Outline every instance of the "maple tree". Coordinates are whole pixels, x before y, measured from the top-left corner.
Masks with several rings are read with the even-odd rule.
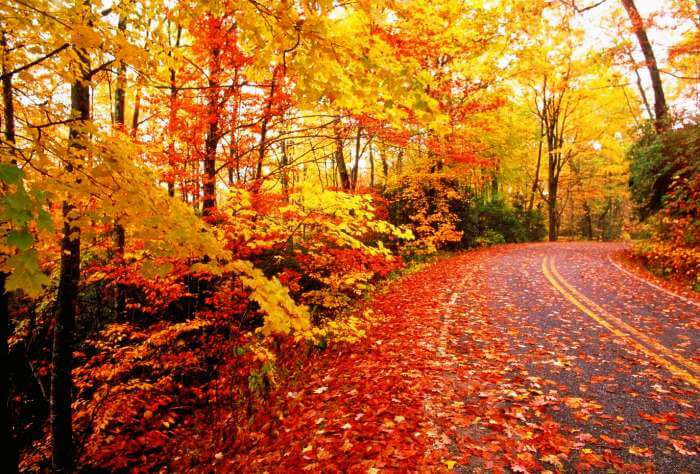
[[[615,27],[637,38],[652,84],[655,131],[638,134],[647,98],[646,84],[626,82],[630,73],[640,78],[637,46],[626,40],[608,45],[587,45],[581,17],[599,6],[541,0],[404,2],[390,0],[353,2],[144,0],[118,2],[7,0],[0,3],[2,106],[0,154],[0,302],[3,375],[3,446],[9,446],[2,470],[160,469],[177,449],[169,440],[185,438],[213,422],[210,446],[222,444],[224,424],[205,417],[220,415],[239,430],[230,449],[253,449],[255,429],[268,430],[277,414],[272,399],[279,384],[325,347],[347,351],[380,325],[403,328],[402,323],[352,308],[386,280],[439,251],[535,240],[550,237],[620,238],[632,220],[631,201],[643,207],[650,188],[660,225],[669,226],[673,237],[642,253],[648,261],[669,259],[678,270],[697,279],[697,169],[688,157],[696,128],[668,104],[697,92],[685,82],[663,85],[665,67],[681,78],[696,73],[697,31],[685,30],[668,55],[656,57],[646,31],[654,28],[628,0],[614,10]],[[696,10],[681,0],[670,5],[684,22],[697,25]],[[409,430],[405,415],[396,412],[390,423]],[[631,200],[626,185],[631,161],[633,182]],[[194,469],[199,462],[194,455],[185,461]]]

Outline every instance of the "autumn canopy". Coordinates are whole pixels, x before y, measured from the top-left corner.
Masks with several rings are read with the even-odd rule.
[[[665,0],[655,9],[627,0],[380,1],[2,0],[0,6],[2,85],[0,160],[0,313],[2,325],[3,391],[3,444],[10,454],[2,470],[159,470],[171,465],[177,443],[186,443],[191,457],[179,461],[195,469],[221,451],[236,453],[252,449],[250,433],[272,429],[265,423],[280,417],[270,400],[275,388],[320,352],[358,343],[383,317],[356,305],[386,279],[439,253],[503,243],[560,239],[618,240],[643,234],[649,238],[637,247],[639,258],[698,285],[700,274],[697,147],[698,12],[693,1]],[[662,51],[648,37],[670,31]],[[216,426],[206,437],[192,437],[206,426]],[[236,436],[220,438],[232,426]]]

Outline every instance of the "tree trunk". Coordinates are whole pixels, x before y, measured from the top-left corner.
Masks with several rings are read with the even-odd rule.
[[[557,205],[558,181],[556,153],[550,152],[548,171],[548,193],[547,197],[548,213],[549,241],[552,242],[556,241],[558,237],[558,220]]]
[[[78,288],[80,273],[80,230],[76,223],[73,204],[64,201],[62,206],[64,223],[61,244],[61,259],[53,337],[52,354],[50,406],[50,419],[52,439],[52,470],[58,473],[68,473],[74,470],[74,449],[72,437],[72,367],[73,333],[78,304]],[[73,161],[79,161],[83,157],[78,153],[84,150],[89,137],[84,128],[84,123],[90,119],[90,104],[89,77],[90,65],[86,50],[76,49],[77,56],[82,74],[71,84],[71,101],[72,117],[78,119],[71,127],[69,133],[69,154],[66,169],[70,175],[74,168]]]
[[[622,3],[631,21],[634,32],[637,38],[645,59],[646,64],[651,80],[654,98],[655,127],[659,132],[667,128],[666,117],[668,110],[664,93],[660,74],[658,68],[657,62],[642,19],[633,0],[621,0]]]
[[[58,473],[68,473],[73,471],[74,463],[74,449],[72,439],[72,413],[71,409],[72,393],[72,357],[73,335],[77,307],[80,255],[80,244],[79,229],[73,225],[74,218],[68,216],[74,207],[65,201],[63,205],[64,227],[64,235],[61,241],[61,260],[56,317],[54,326],[52,356],[50,408],[50,417],[53,448],[52,457],[52,469]]]
[[[491,178],[491,198],[494,202],[498,197],[499,191],[499,189],[498,170],[496,170],[492,173]]]
[[[2,438],[0,438],[3,447],[2,452],[2,464],[0,464],[0,469],[4,472],[11,474],[17,472],[18,450],[12,433],[13,429],[9,403],[10,399],[9,349],[8,342],[10,334],[10,329],[8,295],[5,290],[5,282],[8,275],[0,271],[0,319],[0,362],[4,370],[2,383],[0,387],[0,403],[2,403]]]
[[[142,79],[143,78],[139,77],[136,82],[136,91],[134,99],[133,113],[132,118],[131,133],[132,137],[136,137],[137,132],[139,123],[141,100],[141,93]]]
[[[217,133],[218,135],[218,122],[210,122],[205,144],[204,176],[202,181],[203,193],[203,216],[210,216],[216,208],[216,150],[218,142]]]
[[[584,214],[586,226],[586,235],[588,240],[593,240],[594,236],[593,227],[593,220],[590,205],[589,207],[588,202],[584,202],[583,206],[584,210]]]
[[[209,124],[205,143],[204,174],[202,181],[203,189],[203,215],[206,217],[211,216],[216,208],[216,155],[219,139],[219,124],[220,104],[219,81],[221,69],[220,58],[220,50],[216,49],[212,49],[212,57],[210,68],[207,114],[208,124]]]
[[[260,181],[262,178],[262,171],[267,144],[266,144],[269,121],[271,118],[272,106],[276,90],[278,69],[274,68],[270,86],[270,91],[269,95],[262,119],[261,126],[260,139],[258,149],[258,158],[255,178],[258,182],[255,187],[256,192],[260,187]]]
[[[5,368],[0,389],[0,405],[2,421],[2,438],[0,438],[0,446],[5,446],[2,450],[2,461],[0,468],[3,472],[10,474],[18,471],[19,452],[13,432],[13,427],[9,404],[10,399],[9,340],[12,328],[9,315],[9,296],[5,289],[5,284],[8,274],[0,271],[0,364]],[[4,139],[12,145],[15,141],[15,124],[12,79],[13,75],[9,74],[2,79],[3,105]],[[7,61],[8,50],[5,32],[3,31],[0,38],[2,50],[2,74],[8,73],[9,68]]]
[[[652,110],[648,100],[647,95],[644,89],[641,77],[637,68],[632,68],[635,75],[637,89],[638,89],[641,98],[650,120],[654,120],[654,114]],[[635,63],[631,48],[625,48],[625,52],[631,64]]]
[[[533,211],[534,205],[535,196],[539,186],[539,176],[540,172],[542,155],[543,147],[543,122],[544,121],[540,120],[540,130],[538,148],[538,152],[536,168],[527,209],[529,213]]]
[[[548,205],[548,225],[549,229],[548,238],[551,243],[557,241],[557,236],[558,224],[557,220],[558,216],[556,209],[556,200],[552,199],[548,199],[547,203]]]
[[[167,183],[169,196],[174,198],[175,192],[175,140],[174,136],[177,110],[176,105],[178,90],[176,83],[176,71],[172,66],[169,70],[170,87],[169,106],[168,135],[168,176]],[[179,47],[182,31],[182,27],[178,25],[175,47]],[[168,54],[172,58],[172,49]]]
[[[229,162],[227,167],[228,175],[228,185],[233,186],[241,181],[240,172],[240,159],[237,148],[238,148],[237,143],[235,143],[234,135],[232,131],[231,143],[229,149]],[[235,173],[234,170],[234,165],[235,167]]]
[[[123,132],[125,124],[126,92],[126,64],[120,60],[118,70],[115,94],[115,110],[114,115],[116,127]],[[117,218],[115,221],[114,234],[116,259],[119,265],[123,265],[123,260],[125,248],[125,230]],[[121,320],[125,315],[125,311],[126,305],[123,285],[117,283],[114,288],[114,309],[116,317]],[[120,18],[118,25],[119,31],[126,31],[126,19]]]
[[[361,127],[358,127],[355,144],[355,160],[354,165],[352,169],[352,176],[351,187],[353,190],[356,189],[357,185],[359,170],[359,166],[361,151]]]
[[[349,174],[346,165],[344,157],[343,148],[343,141],[341,137],[337,135],[335,140],[336,144],[335,160],[338,171],[340,178],[343,191],[349,191],[351,188],[351,183]]]
[[[403,166],[403,160],[404,148],[400,148],[397,156],[396,167],[396,174],[397,178],[401,175]]]
[[[386,150],[385,148],[381,148],[379,149],[380,153],[380,158],[382,167],[382,171],[384,182],[384,186],[386,187],[388,181],[389,169],[389,165],[386,156]]]
[[[289,159],[287,153],[287,141],[283,139],[280,144],[281,148],[280,178],[281,185],[283,194],[285,197],[285,199],[288,199],[289,193],[289,180],[287,168],[289,165]]]
[[[2,70],[3,74],[2,86],[3,92],[4,122],[5,128],[4,133],[4,137],[7,142],[15,144],[15,125],[14,108],[12,82],[13,76],[12,74],[4,75],[4,74],[8,72],[9,67],[7,63],[7,44],[5,34],[3,31],[0,39],[2,50]]]
[[[375,183],[375,166],[373,152],[373,147],[371,143],[369,146],[369,155],[368,160],[369,158],[370,172],[370,188],[374,189]]]

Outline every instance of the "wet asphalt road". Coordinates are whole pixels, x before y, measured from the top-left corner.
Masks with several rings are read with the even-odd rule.
[[[592,436],[600,445],[601,453],[609,452],[640,469],[666,473],[700,472],[700,342],[700,306],[648,285],[615,267],[609,258],[621,250],[620,244],[559,243],[507,247],[489,256],[487,283],[489,290],[488,304],[495,323],[510,335],[510,344],[532,376],[541,378],[546,389],[566,400],[566,407],[553,415],[573,435],[587,441]],[[572,460],[564,470],[576,471]]]

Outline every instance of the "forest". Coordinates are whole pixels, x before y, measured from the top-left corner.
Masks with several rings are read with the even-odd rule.
[[[689,0],[238,0],[0,0],[0,38],[2,105],[0,148],[0,301],[2,365],[3,472],[301,472],[310,447],[300,446],[295,467],[258,469],[248,464],[272,438],[282,440],[290,415],[280,403],[309,387],[322,397],[332,382],[305,385],[325,366],[353,373],[353,361],[371,360],[363,345],[373,331],[391,332],[389,296],[381,296],[393,284],[448,256],[528,242],[625,241],[625,261],[691,292],[700,290],[700,3]],[[316,451],[308,471],[346,472],[359,459],[366,463],[357,472],[378,472],[392,464],[366,464],[392,453],[347,441],[332,450]],[[430,472],[455,467],[445,456],[414,463],[415,452],[399,459],[393,468]],[[365,436],[400,426],[409,415],[397,415]],[[402,296],[421,306],[422,290]],[[286,430],[315,430],[312,413],[309,422]]]

